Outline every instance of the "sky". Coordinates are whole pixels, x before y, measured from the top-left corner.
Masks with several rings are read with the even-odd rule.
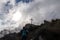
[[[0,0],[0,31],[4,29],[9,29],[10,27],[11,30],[15,28],[18,28],[18,26],[21,30],[25,24],[30,23],[31,23],[31,20],[30,20],[32,17],[33,21],[32,20],[33,24],[40,25],[40,24],[45,22],[44,21],[44,20],[51,21],[53,19],[60,19],[60,0],[2,0],[4,1]]]

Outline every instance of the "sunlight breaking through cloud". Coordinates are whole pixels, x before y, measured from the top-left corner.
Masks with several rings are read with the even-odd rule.
[[[16,4],[16,0],[3,0],[5,1],[0,0],[0,21],[1,19],[0,23],[0,27],[1,25],[0,30],[8,28],[13,28],[11,27],[15,28],[19,27],[21,30],[25,24],[30,23],[31,23],[31,20],[29,19],[33,18],[33,24],[40,25],[41,23],[45,23],[42,21],[46,20],[51,21],[53,19],[58,19],[56,18],[60,19],[60,0],[35,0],[31,2],[28,3],[24,2],[24,3],[20,1],[17,3]]]

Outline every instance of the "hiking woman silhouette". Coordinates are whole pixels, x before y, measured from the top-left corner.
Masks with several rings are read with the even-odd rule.
[[[23,29],[21,31],[22,40],[26,40],[27,38],[28,31],[24,26]]]

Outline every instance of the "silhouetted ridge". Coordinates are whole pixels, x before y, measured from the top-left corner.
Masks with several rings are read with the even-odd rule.
[[[35,40],[60,40],[60,19],[55,19],[57,20],[53,20],[49,22],[49,21],[44,20],[44,23],[40,25],[28,24],[25,25],[25,28],[29,30],[29,31],[28,35],[27,40],[32,40],[30,39]],[[20,32],[18,33],[14,33],[6,35],[2,38],[0,38],[0,40],[21,40],[21,36]]]

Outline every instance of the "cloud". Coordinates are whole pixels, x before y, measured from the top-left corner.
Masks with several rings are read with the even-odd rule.
[[[41,25],[39,24],[43,23],[44,20],[52,21],[50,20],[54,19],[58,19],[56,18],[60,19],[60,7],[59,3],[60,5],[60,0],[33,0],[33,1],[28,3],[24,2],[24,3],[20,0],[18,0],[17,4],[16,1],[16,0],[11,1],[13,0],[7,0],[3,1],[1,0],[0,3],[0,18],[1,22],[0,20],[0,26],[3,26],[1,27],[0,28],[4,29],[4,26],[6,28],[10,28],[8,27],[13,28],[11,27],[15,28],[19,26],[20,26],[21,29],[25,24],[32,22],[31,21],[30,19],[32,18],[33,20],[33,24]],[[17,11],[18,14],[18,12],[21,13],[22,16],[21,17],[18,21],[12,20],[13,16]],[[20,15],[21,14],[19,14],[19,15]],[[19,16],[18,15],[18,17],[19,17]],[[14,18],[15,20],[15,17]]]
[[[17,4],[18,3],[20,2],[27,3],[32,2],[34,0],[15,0]]]
[[[6,0],[4,1],[0,0],[0,21],[1,19],[0,26],[1,26],[0,29],[3,30],[1,29],[13,28],[11,27],[15,28],[19,26],[20,24],[20,26],[24,24],[25,24],[24,21],[25,23],[24,19],[26,19],[25,14],[24,16],[22,12],[24,11],[22,10],[26,10],[26,6],[27,8],[26,3],[21,2],[17,4],[16,4],[15,0],[11,1],[13,0]],[[18,13],[20,11],[23,16],[21,20],[18,21],[12,20],[13,16],[16,12]],[[16,16],[20,17],[18,15]],[[19,13],[19,15],[20,15],[20,14]],[[14,18],[15,20],[15,17]],[[20,28],[21,28],[22,27],[20,27]]]
[[[58,0],[42,0],[44,1],[38,0],[37,2],[36,0],[32,3],[31,4],[27,11],[25,12],[28,13],[29,13],[29,15],[33,16],[35,20],[34,23],[37,24],[43,23],[41,22],[44,20],[52,21],[51,20],[51,19],[55,19],[60,18],[60,17],[58,17],[60,14],[60,12],[58,12],[56,11],[60,9],[58,9],[59,7],[59,3],[60,1]],[[35,23],[35,22],[36,22],[37,23]]]

